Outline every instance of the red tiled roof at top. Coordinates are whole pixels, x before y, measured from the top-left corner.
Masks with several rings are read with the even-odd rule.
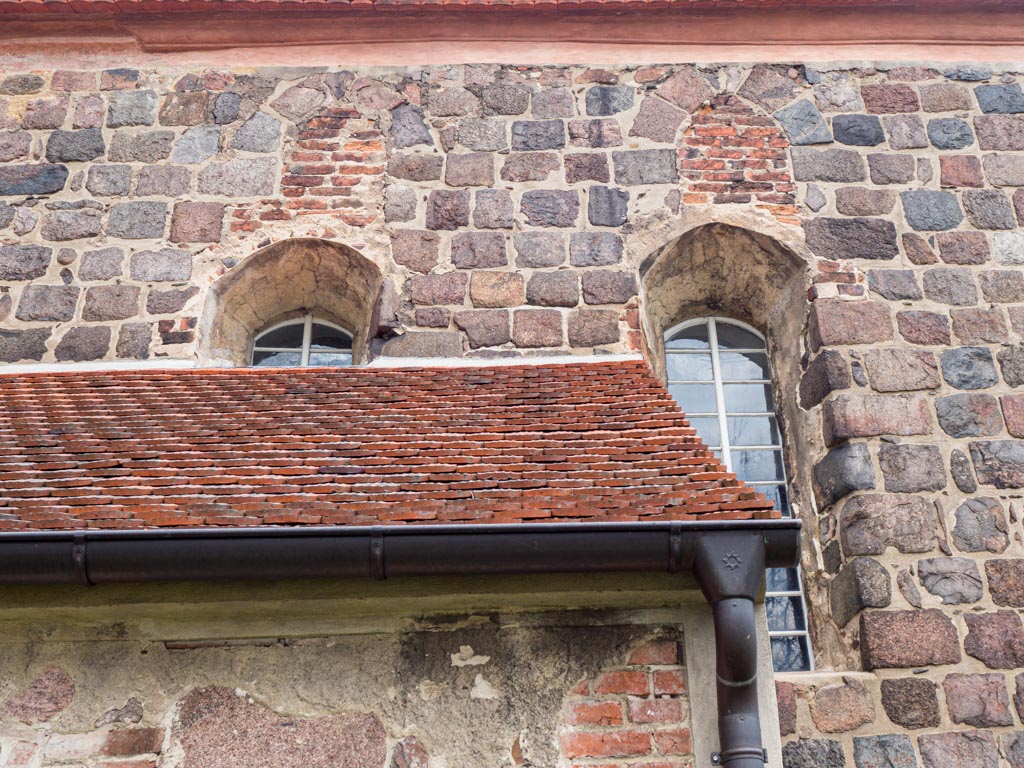
[[[170,13],[185,11],[325,11],[330,12],[392,10],[405,8],[428,9],[491,9],[571,11],[593,9],[615,10],[628,9],[632,11],[642,8],[708,11],[783,10],[821,10],[915,8],[927,10],[964,8],[964,0],[0,0],[0,13],[78,14],[105,13],[131,14]],[[1019,0],[982,0],[981,8],[1013,7]]]
[[[641,360],[582,364],[400,369],[239,369],[54,373],[0,376],[0,530],[282,525],[350,525],[418,523],[678,520],[777,517],[768,501],[736,481],[699,442],[679,408]]]

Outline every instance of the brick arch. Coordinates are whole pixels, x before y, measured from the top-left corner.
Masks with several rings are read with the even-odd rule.
[[[354,360],[365,361],[365,351],[384,278],[379,268],[356,250],[342,244],[315,238],[296,238],[277,242],[254,253],[212,285],[207,299],[200,330],[200,362],[204,364],[243,365],[247,362],[254,334],[272,322],[299,313],[309,312],[341,325],[353,333]]]

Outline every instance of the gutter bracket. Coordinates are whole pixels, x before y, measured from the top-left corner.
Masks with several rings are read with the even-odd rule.
[[[73,535],[72,550],[72,563],[79,584],[83,586],[94,586],[88,575],[87,550],[87,540],[84,533],[78,532]]]
[[[376,526],[371,529],[370,539],[369,560],[369,568],[371,577],[375,580],[382,581],[386,579],[386,575],[384,553],[384,533],[383,528]]]
[[[755,601],[761,590],[766,566],[765,537],[758,531],[700,532],[695,548],[694,575],[713,612],[715,634],[718,713],[721,751],[711,755],[711,765],[727,768],[763,768],[768,758],[762,743],[757,693],[757,642],[755,618]]]

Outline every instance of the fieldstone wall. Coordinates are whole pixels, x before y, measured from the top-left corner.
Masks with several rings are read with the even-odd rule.
[[[721,222],[794,257],[779,296],[807,295],[800,312],[785,305],[785,327],[768,326],[797,509],[808,525],[804,566],[819,666],[836,674],[790,681],[779,686],[788,766],[1023,766],[1024,566],[1020,500],[1024,479],[1024,356],[1024,96],[1018,72],[920,66],[819,70],[794,66],[639,66],[635,68],[468,66],[362,72],[108,70],[104,72],[9,73],[0,82],[0,297],[0,358],[6,362],[178,358],[217,362],[203,346],[203,310],[216,280],[271,244],[302,236],[340,243],[373,263],[384,275],[367,354],[483,357],[649,350],[665,327],[686,317],[648,314],[641,278],[659,271],[692,229]],[[774,273],[761,255],[741,277],[720,276],[721,297]],[[701,309],[741,315],[744,303],[710,297]],[[693,270],[706,261],[705,235],[694,239]]]
[[[0,686],[0,764],[8,768],[264,768],[414,768],[555,765],[613,768],[624,763],[679,768],[693,766],[688,689],[679,629],[648,626],[599,626],[586,621],[584,625],[517,628],[426,627],[421,631],[341,636],[308,636],[292,625],[288,638],[187,641],[144,641],[122,622],[118,626],[126,637],[74,643],[7,642]],[[565,653],[584,641],[587,653]]]

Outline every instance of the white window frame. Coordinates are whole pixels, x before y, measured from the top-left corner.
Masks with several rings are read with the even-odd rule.
[[[308,367],[311,346],[312,328],[314,324],[327,326],[343,334],[349,341],[350,353],[354,352],[352,348],[353,336],[348,330],[338,325],[316,317],[310,312],[301,317],[285,320],[263,329],[254,336],[250,357],[250,365],[254,365],[253,360],[256,352],[288,352],[293,353],[300,350],[300,363],[297,367]],[[296,325],[303,324],[303,333],[301,346],[298,350],[293,347],[276,347],[262,346],[258,344],[259,338],[271,332],[284,327]]]
[[[709,353],[711,360],[713,381],[719,430],[719,450],[727,471],[733,471],[732,452],[728,431],[728,417],[761,416],[774,417],[780,444],[736,447],[736,451],[775,449],[780,451],[782,479],[771,481],[744,481],[751,486],[778,486],[784,488],[788,499],[788,482],[782,457],[784,451],[780,421],[776,412],[727,413],[718,341],[717,325],[724,324],[737,327],[757,337],[762,343],[761,349],[745,348],[727,351],[767,353],[767,341],[763,334],[754,327],[735,319],[718,316],[706,316],[691,319],[678,324],[666,331],[663,338],[667,342],[678,333],[692,327],[706,325],[708,330]],[[815,671],[815,661],[809,630],[809,618],[806,598],[803,591],[802,571],[799,566],[794,569],[797,576],[797,590],[775,591],[766,590],[765,598],[774,597],[785,598],[800,597],[805,629],[801,630],[768,630],[769,638],[800,637],[805,638],[809,671]],[[700,350],[673,350],[665,348],[665,356],[675,354],[684,355],[703,354]],[[742,379],[743,384],[765,384],[772,388],[771,379]],[[785,509],[780,510],[785,517],[792,517],[792,510],[788,502]],[[770,374],[771,364],[769,358],[768,365]]]

